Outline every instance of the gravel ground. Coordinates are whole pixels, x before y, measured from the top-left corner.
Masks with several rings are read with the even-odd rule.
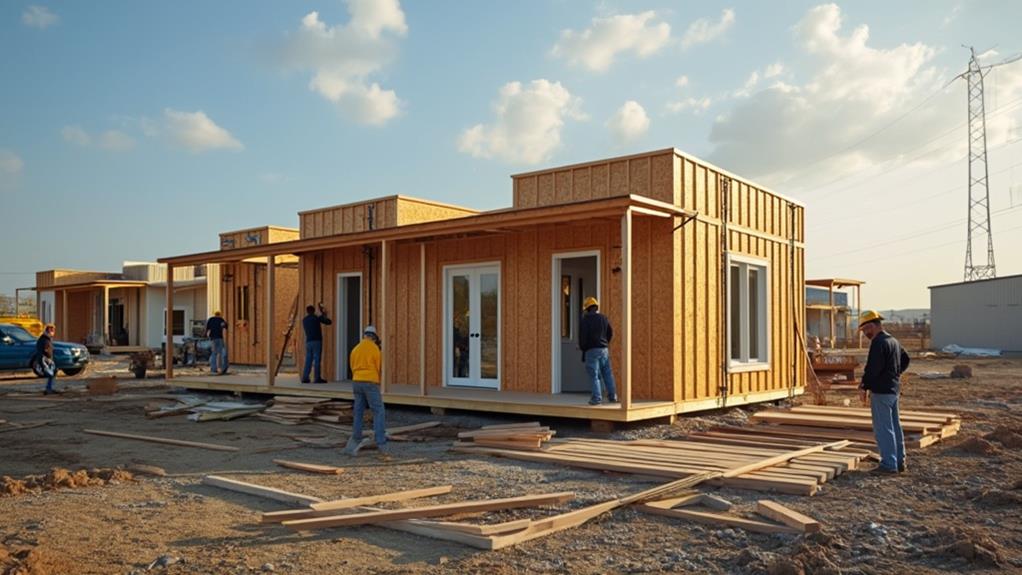
[[[770,498],[817,518],[825,528],[812,536],[768,535],[708,527],[621,508],[580,527],[491,553],[377,527],[338,528],[303,534],[257,524],[259,512],[284,509],[284,504],[201,485],[201,475],[213,473],[324,498],[364,495],[443,484],[454,485],[453,493],[415,505],[570,490],[577,498],[563,508],[574,509],[656,485],[642,478],[447,452],[450,439],[394,444],[395,459],[381,462],[371,452],[352,460],[335,448],[294,447],[287,435],[319,436],[344,441],[341,432],[314,425],[288,426],[247,418],[229,422],[193,423],[179,416],[147,421],[142,408],[155,395],[173,392],[159,380],[123,380],[121,393],[109,399],[81,396],[84,380],[61,380],[71,390],[58,401],[19,399],[7,394],[41,389],[40,381],[5,375],[0,382],[0,419],[22,422],[53,420],[45,427],[0,433],[0,476],[22,477],[59,468],[111,468],[143,463],[165,468],[168,477],[135,476],[134,480],[0,498],[0,572],[17,563],[32,573],[481,573],[945,573],[1022,572],[1022,449],[1007,433],[988,440],[981,437],[1000,427],[1022,433],[1022,359],[966,360],[976,374],[969,380],[916,380],[905,387],[907,408],[955,408],[965,416],[962,433],[943,443],[910,453],[908,474],[889,478],[856,471],[836,478],[813,498],[705,488],[735,504],[737,514],[750,515],[757,499]],[[742,425],[755,408],[736,408],[679,420],[675,425],[634,425],[610,435],[616,439],[680,437],[686,431],[721,423]],[[237,446],[239,452],[222,452],[147,443],[81,434],[86,427]],[[528,419],[486,414],[450,412],[442,418],[447,430]],[[311,475],[274,466],[274,457],[345,467],[341,476]],[[389,426],[436,420],[426,409],[388,408]],[[563,436],[589,436],[588,423],[544,419]],[[550,509],[490,513],[481,521],[492,522],[557,513]],[[123,360],[101,359],[89,375],[127,375]],[[957,361],[915,359],[914,370],[948,372]]]

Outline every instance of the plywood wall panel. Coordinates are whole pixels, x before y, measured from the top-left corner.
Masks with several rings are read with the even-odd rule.
[[[572,189],[572,201],[582,201],[592,199],[592,191],[590,187],[591,177],[591,167],[577,169],[571,171]]]
[[[552,205],[555,201],[554,180],[553,174],[542,174],[538,176],[537,181],[538,198],[537,205],[542,206]]]
[[[610,193],[610,167],[606,164],[592,166],[591,171],[591,178],[592,198],[597,199],[609,197]]]

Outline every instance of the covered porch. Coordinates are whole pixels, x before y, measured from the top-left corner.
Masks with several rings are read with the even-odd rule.
[[[419,357],[412,370],[406,362],[397,378],[393,362],[385,359],[380,384],[386,401],[397,404],[615,421],[631,421],[672,416],[683,411],[716,407],[716,398],[703,405],[692,402],[633,400],[631,335],[632,219],[649,218],[677,224],[695,215],[666,203],[634,195],[563,205],[498,211],[434,221],[160,259],[169,267],[247,261],[266,261],[266,293],[272,294],[279,261],[296,256],[307,262],[319,254],[343,248],[372,249],[381,271],[377,277],[376,301],[368,306],[379,310],[371,320],[383,338],[385,354]],[[614,274],[620,274],[620,282],[605,303],[616,308],[615,346],[620,354],[617,360],[619,404],[588,406],[584,394],[518,391],[455,386],[445,379],[443,385],[427,385],[427,322],[402,323],[400,309],[418,309],[418,318],[426,317],[427,273],[427,243],[459,238],[472,238],[482,244],[491,239],[543,226],[575,224],[594,221],[611,222],[620,233],[611,239],[615,253]],[[266,343],[266,372],[249,375],[206,376],[174,378],[173,365],[167,365],[167,379],[193,389],[216,389],[243,392],[351,398],[350,383],[342,381],[317,385],[302,385],[294,375],[278,374],[280,351]],[[273,334],[285,326],[265,322],[263,342],[273,342]],[[274,317],[275,303],[271,295],[265,300],[266,317]],[[313,281],[321,286],[336,279],[320,272]],[[168,309],[172,307],[172,281],[167,286]],[[305,304],[318,302],[314,294],[304,293]],[[403,285],[401,295],[395,294],[394,285]],[[518,361],[536,361],[523,356]],[[537,389],[547,382],[538,382]]]

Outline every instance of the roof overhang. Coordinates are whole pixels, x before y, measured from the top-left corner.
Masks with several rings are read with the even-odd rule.
[[[58,291],[63,290],[67,291],[109,287],[110,288],[141,287],[148,285],[145,281],[121,280],[94,280],[94,281],[65,284],[56,284],[49,286],[39,286],[29,289],[34,289],[37,291]]]
[[[223,251],[215,251],[163,258],[157,261],[173,266],[192,265],[206,263],[230,263],[256,258],[266,258],[285,254],[298,255],[309,252],[384,241],[417,240],[473,233],[482,233],[545,224],[560,223],[622,216],[628,209],[639,215],[669,218],[696,215],[668,203],[636,195],[628,195],[610,198],[523,209],[509,208],[449,219],[374,230],[245,247]]]
[[[842,278],[827,278],[823,279],[815,279],[805,280],[805,285],[828,288],[833,287],[839,288],[864,285],[866,281]]]

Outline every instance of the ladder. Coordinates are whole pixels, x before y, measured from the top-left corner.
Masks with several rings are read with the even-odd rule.
[[[284,336],[284,341],[279,355],[278,356],[274,374],[275,376],[279,374],[287,349],[294,331],[298,311],[299,297],[296,295],[289,314],[288,326]]]

